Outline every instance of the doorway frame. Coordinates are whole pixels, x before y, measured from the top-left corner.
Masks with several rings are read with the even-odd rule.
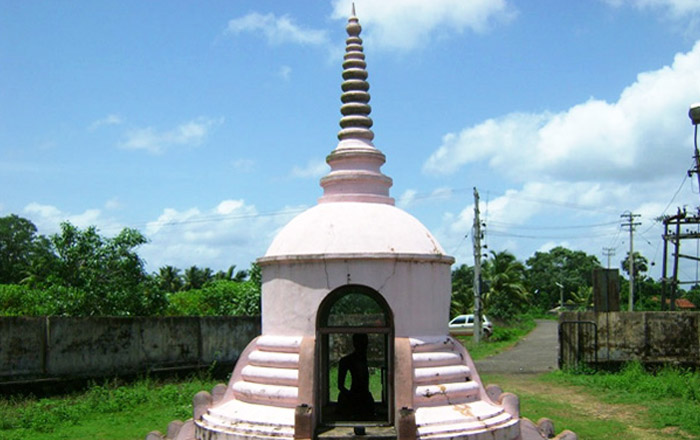
[[[368,286],[359,284],[349,284],[337,288],[328,293],[318,308],[316,328],[316,342],[317,374],[315,382],[317,386],[316,399],[316,406],[319,410],[319,416],[318,423],[320,427],[347,426],[356,426],[360,424],[368,426],[394,426],[394,325],[393,312],[386,300],[379,292]],[[385,376],[382,380],[382,404],[386,404],[387,414],[386,419],[367,421],[357,421],[327,420],[327,406],[330,402],[330,391],[329,362],[329,337],[333,334],[344,334],[351,335],[356,333],[375,334],[383,334],[384,342],[384,366]],[[333,306],[341,299],[350,294],[362,294],[373,300],[380,308],[385,321],[383,326],[328,326],[328,319]]]

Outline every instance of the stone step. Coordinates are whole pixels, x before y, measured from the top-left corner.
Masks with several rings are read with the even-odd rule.
[[[412,357],[413,361],[413,368],[433,367],[451,365],[457,365],[464,364],[464,360],[460,354],[455,352],[422,352],[418,353],[413,353]]]
[[[256,344],[257,349],[263,351],[298,353],[300,349],[301,342],[303,338],[300,336],[262,336],[257,339]]]
[[[418,386],[415,391],[414,398],[414,403],[418,406],[439,406],[451,404],[452,405],[463,403],[475,400],[478,396],[480,391],[478,383],[469,380],[469,382],[451,383],[432,385]]]
[[[439,337],[419,338],[409,338],[409,342],[413,353],[431,351],[455,351],[455,343],[453,339],[447,336],[443,336]]]
[[[250,354],[248,360],[250,364],[263,367],[290,368],[298,369],[299,359],[299,353],[293,353],[277,352],[256,350]]]
[[[245,402],[264,405],[271,405],[289,407],[293,407],[297,405],[298,388],[290,386],[263,384],[244,381],[237,381],[232,387],[235,398]]]
[[[242,369],[241,374],[244,380],[250,382],[274,385],[298,386],[298,369],[285,368],[265,367],[251,365],[247,365]]]
[[[438,384],[456,382],[466,382],[471,380],[471,369],[465,365],[447,365],[445,366],[414,368],[414,383],[418,385]]]

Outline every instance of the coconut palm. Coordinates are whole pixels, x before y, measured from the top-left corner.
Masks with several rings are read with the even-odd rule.
[[[184,290],[198,289],[203,287],[206,283],[212,280],[214,276],[212,270],[208,268],[201,269],[195,265],[185,270],[184,275]]]
[[[485,261],[482,270],[485,287],[482,298],[486,312],[495,317],[507,319],[525,310],[529,303],[529,294],[525,286],[525,267],[523,263],[517,260],[515,256],[507,251],[495,252],[491,250],[491,258]]]
[[[180,269],[179,269],[169,265],[160,268],[158,273],[156,277],[159,287],[163,290],[167,292],[175,292],[181,290],[183,286],[183,280],[180,274]]]

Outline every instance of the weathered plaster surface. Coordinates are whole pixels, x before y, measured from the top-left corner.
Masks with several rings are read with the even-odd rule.
[[[404,261],[396,259],[340,259],[302,262],[297,264],[263,264],[262,334],[271,335],[293,334],[305,336],[315,335],[318,308],[326,295],[336,288],[349,284],[361,284],[372,288],[380,293],[388,303],[394,315],[396,337],[439,335],[446,335],[449,318],[449,302],[451,289],[449,261]]]

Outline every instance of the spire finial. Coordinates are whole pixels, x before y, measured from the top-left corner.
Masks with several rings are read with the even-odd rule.
[[[321,179],[321,185],[324,189],[324,193],[319,202],[353,201],[394,204],[394,200],[388,194],[393,181],[381,172],[380,167],[385,163],[385,157],[372,143],[374,135],[371,129],[373,122],[369,116],[371,112],[365,57],[363,51],[362,40],[359,36],[362,29],[355,14],[355,7],[353,2],[351,15],[346,26],[348,37],[346,41],[346,50],[343,63],[341,105],[340,131],[338,133],[339,142],[336,148],[327,158],[327,162],[331,167],[331,172]]]
[[[371,141],[374,135],[370,128],[373,122],[369,116],[371,109],[369,105],[370,97],[368,92],[369,86],[367,79],[365,56],[363,52],[362,40],[359,36],[362,29],[357,18],[354,14],[354,2],[353,4],[353,15],[349,18],[346,28],[348,36],[346,40],[346,51],[343,64],[343,77],[341,101],[343,102],[341,109],[343,116],[340,121],[341,131],[337,134],[340,140],[351,138],[361,138]]]

